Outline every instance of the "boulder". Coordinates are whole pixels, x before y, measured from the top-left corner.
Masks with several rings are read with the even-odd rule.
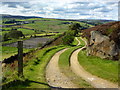
[[[109,36],[104,35],[99,31],[92,31],[91,30],[90,35],[91,36],[88,42],[87,48],[88,52],[87,55],[92,55],[97,56],[101,58],[107,59],[118,60],[119,58],[119,48],[117,44],[116,45],[115,41],[111,40]]]

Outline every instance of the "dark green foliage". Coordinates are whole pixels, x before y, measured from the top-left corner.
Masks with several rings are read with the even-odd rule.
[[[15,19],[11,19],[13,20],[9,20],[2,23],[6,23],[5,24],[15,23],[17,21]]]
[[[17,30],[17,28],[13,28],[10,30]]]
[[[78,23],[73,23],[69,26],[70,30],[79,30],[81,28],[79,27],[83,27]]]
[[[7,33],[5,33],[3,37],[3,41],[5,41],[9,40],[9,37]]]
[[[10,38],[13,38],[18,39],[20,37],[24,36],[22,32],[23,31],[11,30],[8,34]]]
[[[67,31],[64,37],[62,38],[63,44],[68,45],[70,45],[74,40],[75,31],[69,30],[71,31]]]
[[[70,30],[74,30],[74,36],[75,36],[79,33],[77,32],[81,32],[80,31],[83,27],[78,23],[72,23],[69,27]]]

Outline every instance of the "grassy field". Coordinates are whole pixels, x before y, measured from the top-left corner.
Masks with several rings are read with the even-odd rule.
[[[84,25],[85,27],[86,23],[75,21],[63,21],[55,19],[48,19],[43,18],[39,19],[39,21],[35,21],[35,23],[25,24],[22,26],[29,28],[38,30],[42,30],[48,32],[63,32],[69,29],[68,25],[69,27],[69,24],[65,24],[63,23],[68,23],[75,22],[81,24],[83,27]],[[88,24],[86,24],[91,27],[93,26],[89,24]]]
[[[31,35],[35,33],[35,31],[27,29],[19,28],[18,31],[23,31],[21,32],[25,35]]]
[[[74,38],[74,41],[70,44],[74,46],[78,45],[78,41]]]
[[[99,58],[100,57],[90,56],[86,56],[86,51],[80,51],[78,55],[79,62],[84,68],[84,69],[92,74],[102,78],[113,82],[116,83],[118,82],[118,61],[107,60]]]
[[[38,30],[42,30],[48,32],[52,32],[50,31],[55,32],[63,32],[67,30],[68,30],[68,25],[62,24],[61,23],[63,22],[59,21],[53,21],[55,20],[51,21],[53,20],[49,21],[37,21],[34,23],[28,24],[24,24],[25,27],[32,28]]]
[[[31,53],[31,55],[28,56],[28,57],[24,58],[28,60],[29,60],[28,63],[24,63],[24,65],[25,67],[24,67],[24,79],[22,81],[18,83],[17,82],[13,84],[13,85],[11,85],[11,88],[49,88],[49,85],[47,83],[45,78],[45,68],[51,57],[53,56],[57,51],[61,50],[61,49],[66,48],[64,46],[54,46],[54,47],[44,48],[45,49],[39,50],[36,52],[35,53]],[[8,76],[6,75],[7,78],[9,78],[10,77],[10,73],[14,77],[9,79],[15,80],[14,79],[18,79],[17,76],[15,77],[15,76],[17,73],[16,74],[12,72],[11,73],[9,72],[9,75]],[[12,74],[15,74],[14,76]],[[9,81],[11,81],[9,80]],[[22,82],[22,83],[21,82]]]
[[[10,32],[8,31],[3,31],[1,32],[0,33],[1,35],[5,35],[3,34]]]
[[[30,35],[28,36],[26,36],[26,38],[12,39],[7,41],[2,42],[2,45],[7,44],[13,43],[18,41],[21,40],[25,40],[30,39]]]
[[[79,36],[78,39],[80,41],[80,45],[83,46],[85,45],[85,42],[82,40],[81,39]]]
[[[72,53],[72,52],[78,48],[82,47],[80,46],[76,47],[72,47],[70,48],[60,55],[59,64],[61,70],[67,77],[71,78],[71,81],[76,84],[81,88],[91,88],[92,86],[84,80],[76,75],[72,72],[69,66],[70,66],[69,63],[70,65],[69,61],[70,63],[69,59],[70,61],[70,57]]]
[[[17,54],[18,49],[15,47],[2,46],[2,60],[6,58],[10,58],[9,57],[14,55]],[[23,49],[24,54],[25,53],[31,50],[32,49]]]
[[[11,27],[4,27],[1,29],[7,30],[11,30]]]

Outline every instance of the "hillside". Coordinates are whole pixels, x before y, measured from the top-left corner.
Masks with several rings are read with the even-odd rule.
[[[104,53],[105,55],[100,56],[100,57],[104,57],[106,55],[106,52],[107,52],[108,55],[110,55],[106,58],[111,57],[111,54],[109,53],[112,53],[112,58],[109,59],[113,59],[113,56],[115,60],[117,56],[117,58],[118,58],[120,46],[120,23],[118,20],[117,22],[113,22],[101,25],[87,29],[83,31],[83,36],[87,38],[88,40],[88,47],[94,51],[94,53],[91,52],[93,56],[94,55],[99,56],[100,54],[99,55],[95,55],[97,54],[97,50],[99,51],[100,48],[101,51],[100,52]],[[110,52],[108,52],[107,51],[109,51],[110,49]],[[105,50],[102,49],[105,48]],[[114,54],[117,53],[116,55]],[[109,46],[109,50],[108,48]],[[88,51],[90,51],[89,49]]]
[[[90,32],[93,31],[99,31],[104,35],[106,35],[110,37],[110,39],[115,41],[118,45],[119,47],[120,45],[120,37],[119,39],[120,35],[120,21],[116,22],[113,22],[101,25],[87,29],[83,31],[83,35],[88,39],[90,38]]]
[[[43,17],[31,16],[24,16],[14,15],[4,14],[0,14],[1,17],[2,15],[2,18],[8,18],[12,19],[11,18],[19,19],[23,19],[36,18],[41,18]]]

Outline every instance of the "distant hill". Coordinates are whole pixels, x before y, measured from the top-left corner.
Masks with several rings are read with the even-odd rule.
[[[41,18],[43,17],[31,16],[24,16],[14,15],[4,14],[0,14],[1,17],[2,15],[2,18],[12,18],[19,19],[23,19],[36,18]]]
[[[95,26],[107,23],[116,21],[114,20],[108,20],[96,19],[59,19],[57,20],[68,21],[76,21],[85,23],[90,24]]]
[[[100,24],[102,24],[110,22],[114,22],[114,20],[109,20],[95,19],[59,19],[57,20],[68,21],[77,21],[86,23],[91,24],[97,24],[98,26],[98,22]],[[12,18],[21,19],[34,18],[43,18],[45,17],[32,16],[24,16],[14,15],[4,14],[0,14],[1,17],[2,15],[2,18]],[[53,19],[57,19],[55,18],[50,18]]]

